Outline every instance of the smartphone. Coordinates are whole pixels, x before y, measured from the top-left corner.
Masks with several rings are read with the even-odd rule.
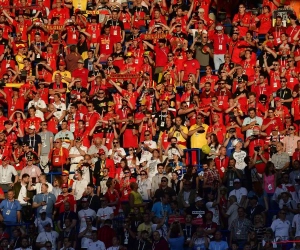
[[[58,40],[58,34],[53,34],[52,36],[53,40]]]

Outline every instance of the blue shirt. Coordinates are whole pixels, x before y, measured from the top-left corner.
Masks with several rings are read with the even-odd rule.
[[[1,208],[3,219],[4,217],[4,222],[15,223],[17,223],[17,211],[19,211],[22,209],[19,201],[18,200],[14,200],[11,202],[7,199],[6,199],[2,201],[0,205],[0,210]]]
[[[164,216],[164,212],[167,212],[168,215],[172,213],[172,212],[171,208],[169,204],[165,205],[162,204],[162,202],[157,202],[153,205],[152,210],[152,211],[156,217],[161,218],[165,217]]]
[[[44,206],[39,206],[37,209],[37,216],[40,217],[40,215],[39,213],[41,209],[45,209],[46,211],[47,217],[48,217],[52,218],[53,208],[54,210],[54,205],[56,201],[56,199],[55,195],[51,193],[45,194],[40,193],[40,194],[35,195],[33,199],[33,202],[40,203],[44,201],[46,202],[46,205]]]
[[[217,241],[214,241],[210,242],[209,246],[209,250],[227,250],[229,247],[227,242],[225,241],[215,242]]]
[[[169,238],[168,242],[169,242],[170,245],[170,249],[173,250],[181,250],[183,249],[184,241],[184,236],[179,236],[181,237],[173,238]]]

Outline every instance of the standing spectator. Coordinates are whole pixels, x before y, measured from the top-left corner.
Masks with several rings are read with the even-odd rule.
[[[284,144],[281,142],[277,142],[276,147],[276,153],[272,155],[271,160],[271,162],[275,165],[275,169],[280,172],[281,172],[288,168],[290,164],[290,158],[288,154],[289,153],[284,152]]]
[[[286,213],[282,208],[278,213],[278,218],[272,222],[271,227],[273,231],[276,241],[281,240],[288,240],[290,236],[291,232],[291,223],[290,221],[286,219]]]
[[[13,190],[9,190],[7,193],[7,199],[3,200],[0,204],[0,208],[2,212],[0,215],[0,220],[4,222],[6,226],[12,225],[18,223],[18,224],[21,223],[21,211],[22,209],[19,201],[13,198],[15,194]]]
[[[1,177],[0,186],[3,191],[6,191],[13,187],[18,181],[18,174],[16,170],[13,166],[9,165],[9,157],[7,156],[3,156],[2,159],[2,165],[0,165],[0,173]],[[14,182],[12,182],[12,178],[14,175]]]
[[[81,202],[82,209],[78,211],[78,218],[80,222],[80,230],[81,230],[86,227],[86,218],[89,217],[92,222],[96,217],[96,212],[93,210],[89,208],[88,204],[88,200],[87,198],[83,198]]]
[[[49,247],[55,250],[58,248],[56,246],[59,235],[56,231],[52,230],[51,223],[48,222],[44,227],[45,231],[38,234],[38,236],[36,240],[36,247],[40,248],[41,250],[45,250],[49,249],[48,245]]]

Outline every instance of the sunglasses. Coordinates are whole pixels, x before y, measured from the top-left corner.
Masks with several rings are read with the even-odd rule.
[[[150,136],[150,134],[145,134],[145,136]]]
[[[279,66],[279,64],[273,64],[273,66]]]
[[[161,180],[161,182],[167,182],[167,180]]]
[[[59,143],[61,142],[56,141],[53,143]]]
[[[145,176],[147,174],[140,174],[141,176]]]
[[[131,172],[124,172],[124,174],[129,174]]]
[[[280,82],[286,82],[286,80],[280,80]]]
[[[287,130],[294,130],[294,128],[290,128]]]
[[[8,78],[3,78],[3,80],[8,80]]]
[[[104,92],[97,92],[100,94],[104,94]]]

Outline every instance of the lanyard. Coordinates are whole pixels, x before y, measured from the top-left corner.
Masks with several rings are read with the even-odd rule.
[[[141,250],[144,250],[145,244],[145,242],[143,242],[143,246]],[[141,243],[140,239],[139,242],[138,249],[136,250],[140,250],[140,241]]]
[[[10,209],[11,211],[14,205],[14,201],[13,201]],[[10,201],[7,200],[7,208],[9,208],[9,206],[8,206],[10,202]]]

